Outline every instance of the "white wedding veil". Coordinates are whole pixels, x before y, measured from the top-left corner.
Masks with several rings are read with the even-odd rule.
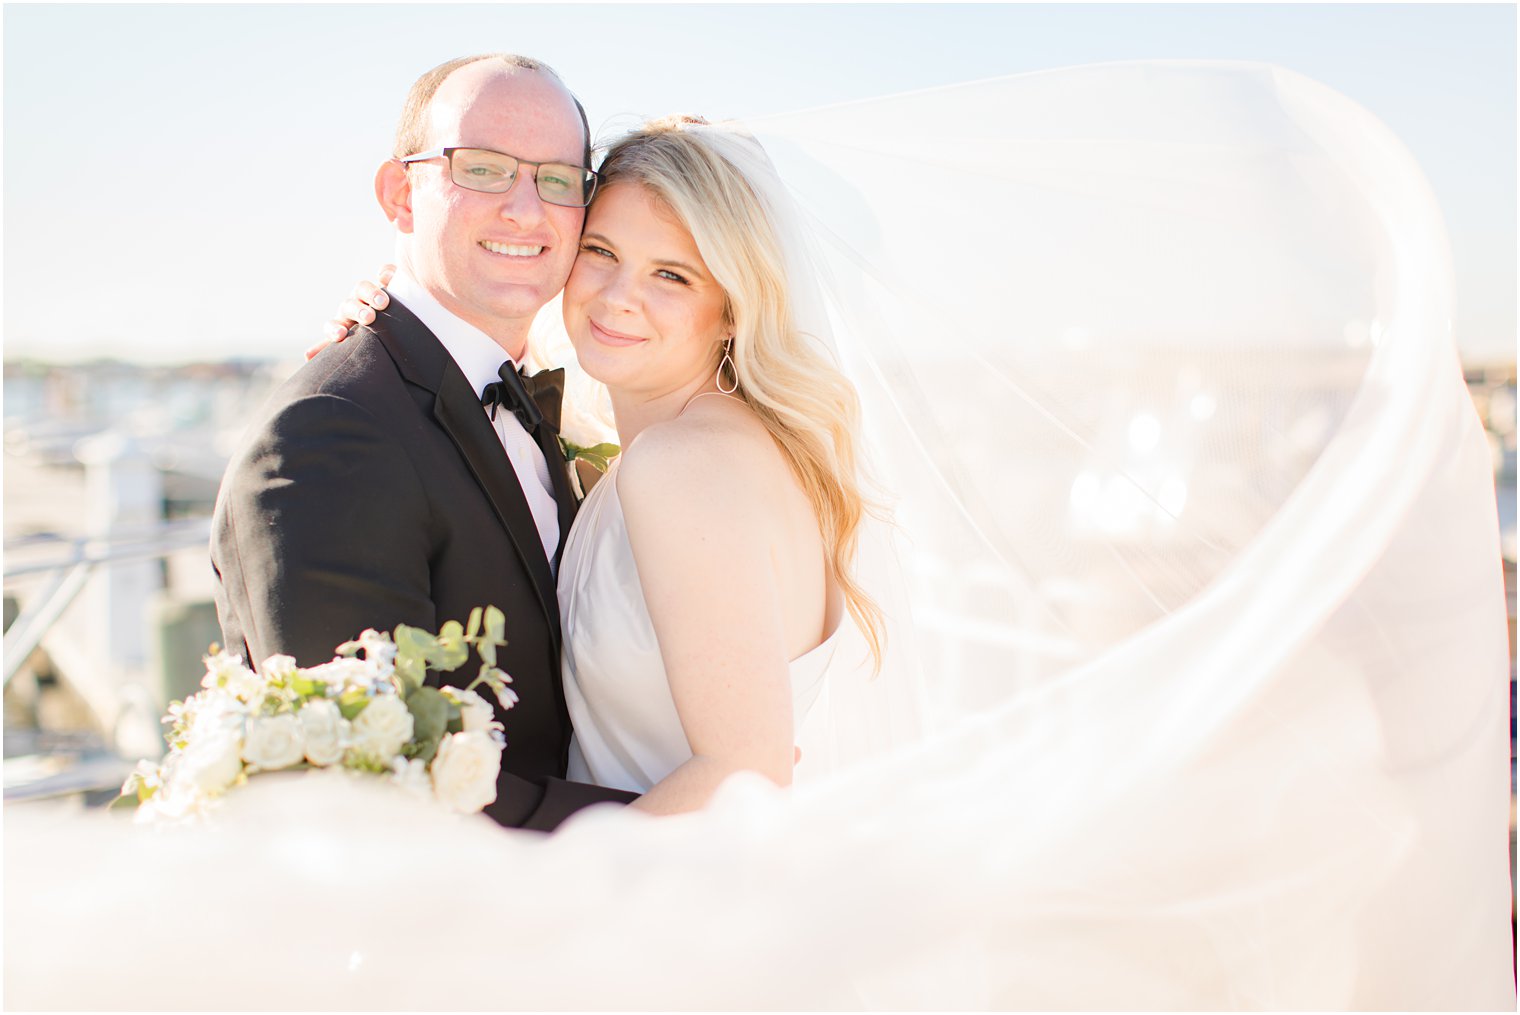
[[[702,813],[665,819],[599,807],[547,838],[432,816],[378,787],[266,777],[237,792],[216,828],[150,830],[9,808],[6,825],[6,1003],[12,1007],[707,1008],[1509,1008],[1514,1002],[1508,868],[1507,650],[1490,459],[1454,353],[1448,245],[1435,201],[1410,155],[1375,117],[1323,86],[1269,65],[1137,62],[1010,77],[713,128],[754,137],[776,172],[755,166],[787,241],[800,325],[831,348],[862,394],[864,442],[897,524],[871,529],[868,583],[887,602],[900,668],[838,687],[819,723],[838,770],[782,792],[740,776]]]

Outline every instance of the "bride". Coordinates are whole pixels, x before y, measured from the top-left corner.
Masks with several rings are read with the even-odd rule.
[[[865,505],[855,473],[858,405],[850,383],[793,323],[781,244],[759,196],[721,149],[738,138],[677,121],[651,124],[614,144],[601,165],[601,182],[564,295],[564,319],[581,369],[609,388],[622,453],[582,507],[560,571],[565,686],[575,732],[569,777],[645,793],[633,806],[662,813],[701,807],[725,778],[740,770],[757,771],[781,786],[791,783],[796,723],[805,715],[827,677],[845,613],[880,657],[881,617],[854,576],[855,549]]]
[[[906,547],[861,522],[854,572],[829,570],[837,539],[802,478],[765,488],[764,536],[798,553],[770,557],[769,648],[743,660],[767,691],[749,742],[675,742],[668,725],[690,711],[672,658],[669,699],[648,693],[659,667],[629,657],[666,644],[667,606],[683,591],[641,581],[647,602],[605,605],[595,566],[575,565],[578,624],[605,618],[609,641],[573,662],[585,722],[613,727],[581,747],[589,777],[623,768],[675,806],[699,803],[723,765],[761,770],[725,779],[700,811],[658,820],[628,808],[589,809],[547,839],[426,817],[383,794],[249,786],[220,829],[144,840],[123,829],[7,814],[7,917],[7,1001],[14,1006],[267,1007],[579,1008],[1507,1008],[1514,1002],[1506,832],[1507,655],[1490,464],[1451,346],[1449,269],[1440,215],[1417,167],[1387,128],[1343,97],[1285,71],[1256,65],[1143,63],[1025,75],[719,127],[664,125],[649,133],[714,145],[761,196],[777,236],[796,331],[829,351],[861,399],[856,445],[890,494]],[[627,459],[593,490],[579,529],[616,547],[606,574],[646,577],[645,523],[653,510],[754,509],[742,499],[674,503],[636,473],[691,428],[735,444],[760,477],[792,471],[760,421],[768,370],[748,347],[729,251],[676,196],[650,207],[642,183],[610,184],[616,219],[592,218],[568,303],[571,338],[614,386],[636,354],[672,367],[667,385],[628,395]],[[926,738],[782,792],[790,710],[807,766],[820,721],[836,744],[889,724],[894,652],[916,648],[924,661]],[[872,630],[870,608],[853,615],[847,573],[883,618],[883,667],[836,663],[804,717],[796,702],[815,646]],[[735,301],[732,326],[694,291],[651,310],[655,266],[687,281],[717,280]],[[724,582],[699,605],[715,640],[747,637]],[[628,699],[601,698],[600,667],[645,677]],[[611,760],[619,743],[658,743],[670,754]],[[910,582],[902,590],[879,578],[899,550]],[[696,543],[697,574],[731,573]]]

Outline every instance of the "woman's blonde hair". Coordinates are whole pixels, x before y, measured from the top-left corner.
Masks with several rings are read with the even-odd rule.
[[[870,507],[862,492],[854,437],[860,413],[856,391],[815,339],[799,331],[794,322],[786,258],[771,209],[741,169],[722,151],[738,144],[761,171],[772,171],[755,141],[685,116],[654,121],[611,144],[600,167],[601,188],[635,182],[656,197],[690,232],[709,270],[725,293],[724,323],[734,331],[730,354],[735,372],[719,378],[725,388],[737,381],[737,394],[751,407],[780,447],[812,504],[824,545],[827,576],[840,586],[847,609],[859,625],[879,666],[882,650],[883,626],[880,610],[858,584],[852,570],[861,522]]]

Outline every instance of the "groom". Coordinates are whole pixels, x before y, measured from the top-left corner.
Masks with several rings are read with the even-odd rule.
[[[451,60],[418,79],[405,102],[394,158],[379,167],[375,194],[398,232],[398,271],[388,290],[393,298],[372,325],[320,353],[279,390],[224,476],[211,541],[218,613],[227,647],[255,664],[281,652],[308,666],[331,658],[336,646],[366,628],[386,630],[403,623],[435,631],[447,620],[466,620],[472,607],[495,604],[505,612],[507,645],[498,658],[520,700],[508,714],[495,705],[508,734],[496,799],[485,811],[502,824],[550,831],[580,807],[633,795],[564,781],[570,732],[560,675],[560,626],[553,575],[575,508],[556,435],[559,388],[518,379],[531,321],[564,284],[576,255],[589,192],[589,131],[582,108],[549,67],[524,57],[494,55]],[[466,684],[475,674],[469,665],[442,679]],[[481,399],[488,385],[498,408],[489,414]]]

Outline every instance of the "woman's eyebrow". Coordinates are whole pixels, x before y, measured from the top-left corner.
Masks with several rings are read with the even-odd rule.
[[[694,266],[680,261],[664,259],[657,259],[652,263],[664,267],[677,268],[700,277],[706,277],[706,273]]]

